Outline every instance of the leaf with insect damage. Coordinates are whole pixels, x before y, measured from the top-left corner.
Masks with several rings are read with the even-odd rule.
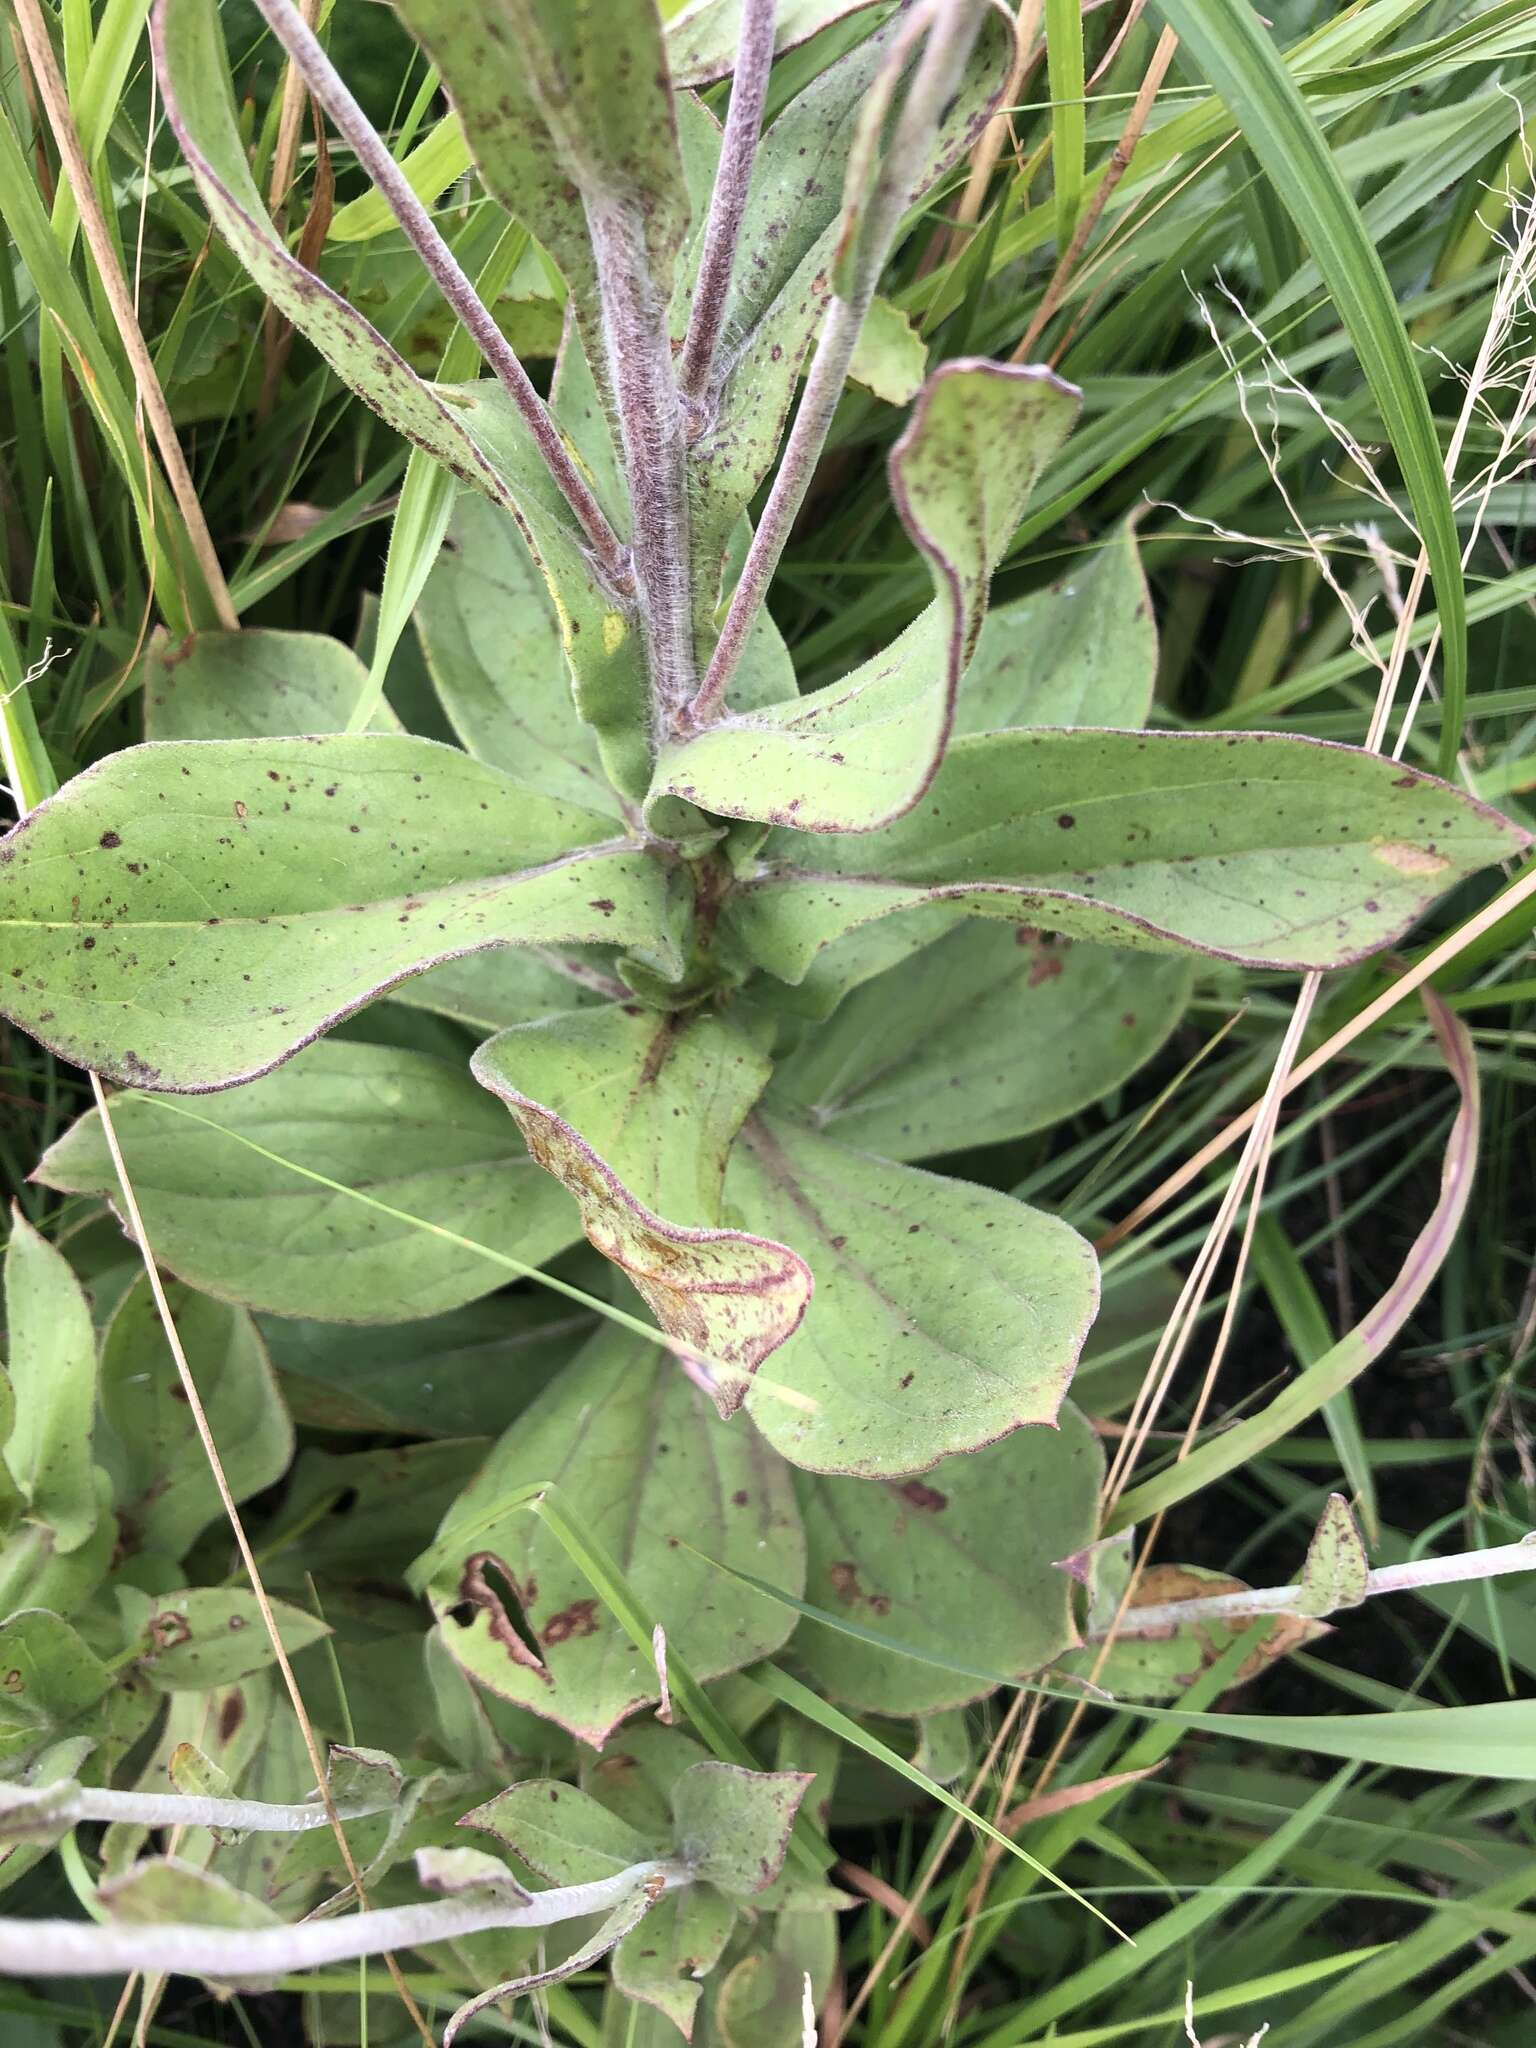
[[[782,1115],[751,1118],[732,1155],[725,1191],[731,1210],[796,1237],[816,1279],[816,1300],[804,1324],[774,1358],[774,1389],[756,1388],[747,1398],[756,1425],[786,1458],[810,1470],[877,1478],[921,1472],[943,1456],[971,1451],[1027,1424],[1053,1423],[1098,1301],[1097,1268],[1091,1248],[1065,1222],[1001,1194],[855,1152]],[[785,1386],[803,1401],[784,1401]]]
[[[1012,927],[977,921],[954,930],[891,971],[859,986],[776,1067],[769,1100],[797,1107],[815,1127],[844,1142],[902,1161],[1009,1139],[1050,1126],[1110,1093],[1159,1050],[1185,1010],[1193,971],[1187,960],[1064,941],[1026,925]]]
[[[475,1682],[600,1746],[627,1715],[661,1697],[653,1644],[633,1641],[547,1526],[522,1505],[531,1489],[555,1481],[579,1503],[592,1535],[614,1554],[636,1596],[664,1628],[670,1650],[702,1681],[736,1670],[780,1648],[794,1624],[792,1611],[719,1573],[690,1546],[799,1595],[805,1548],[788,1472],[767,1445],[742,1420],[727,1426],[661,1348],[618,1328],[602,1331],[508,1431],[449,1512],[435,1546],[428,1590],[444,1645]]]
[[[844,187],[857,113],[908,22],[904,9],[811,81],[772,121],[760,143],[725,311],[726,348],[721,351],[709,389],[701,398],[688,464],[693,558],[702,597],[713,598],[729,538],[773,463],[804,359],[828,306],[844,203]],[[1001,98],[1013,56],[1011,26],[1006,11],[988,5],[977,42],[911,189],[914,200],[971,149]]]
[[[1361,1604],[1367,1596],[1370,1564],[1363,1540],[1347,1501],[1339,1494],[1331,1494],[1327,1500],[1308,1547],[1301,1578],[1302,1592],[1297,1604],[1299,1613],[1317,1617]]]
[[[135,1283],[116,1310],[103,1341],[101,1365],[102,1456],[113,1468],[117,1502],[127,1518],[132,1548],[180,1561],[204,1529],[223,1515],[221,1498],[198,1436],[146,1276]],[[293,1455],[293,1429],[261,1336],[245,1311],[172,1283],[167,1290],[172,1316],[190,1360],[231,1495],[238,1504],[281,1478]]]
[[[795,832],[771,836],[756,869],[725,906],[721,932],[768,971],[793,984],[812,976],[821,950],[869,922],[929,904],[1024,922],[1103,942],[1161,950],[1186,950],[1260,967],[1323,968],[1351,962],[1391,942],[1452,884],[1477,869],[1518,854],[1531,838],[1523,829],[1441,781],[1374,754],[1309,739],[1268,734],[1131,733],[1024,729],[957,739],[918,808],[882,832],[841,840]]]
[[[0,901],[10,970],[0,990],[0,1011],[65,1057],[129,1083],[178,1092],[217,1088],[261,1074],[399,980],[450,957],[498,945],[613,942],[676,956],[664,935],[667,880],[659,866],[613,834],[613,820],[533,793],[497,771],[432,741],[386,734],[135,746],[76,776],[0,841]]]
[[[324,634],[247,627],[239,632],[199,631],[178,644],[162,631],[156,634],[142,661],[145,737],[157,741],[219,740],[341,732],[367,688],[367,670],[353,649]],[[399,719],[382,704],[370,724],[372,730],[399,731]]]
[[[67,1260],[13,1207],[4,1265],[4,1294],[13,1418],[4,1449],[4,1463],[29,1519],[47,1529],[49,1550],[62,1555],[82,1549],[97,1528],[99,1507],[92,1455],[97,1376],[96,1342],[87,1300]]]
[[[234,1683],[268,1667],[277,1657],[255,1594],[242,1588],[206,1586],[160,1596],[153,1603],[139,1655],[140,1664],[155,1685],[165,1691],[206,1690]],[[309,1613],[286,1602],[272,1601],[270,1605],[284,1649],[290,1656],[331,1634],[330,1627]]]
[[[1088,1544],[1096,1533],[1103,1462],[1096,1437],[1071,1405],[1062,1408],[1056,1429],[1023,1429],[968,1456],[947,1459],[916,1478],[878,1484],[803,1474],[797,1486],[808,1542],[807,1601],[859,1629],[857,1637],[805,1619],[795,1637],[796,1655],[819,1694],[852,1709],[894,1715],[926,1715],[985,1696],[993,1688],[979,1671],[1022,1677],[1044,1669],[1079,1641],[1071,1613],[1069,1582],[1055,1564],[1064,1551]],[[904,1654],[907,1649],[934,1657],[932,1664]]]
[[[537,1265],[579,1238],[580,1221],[570,1200],[532,1164],[504,1116],[460,1069],[421,1053],[334,1039],[312,1046],[276,1072],[186,1110],[138,1094],[119,1097],[112,1109],[119,1140],[156,1258],[200,1291],[280,1316],[336,1322],[398,1322],[437,1314],[505,1286],[508,1269],[441,1231]],[[63,1192],[118,1198],[118,1183],[99,1114],[93,1109],[45,1154],[37,1178]],[[304,1168],[368,1199],[355,1200],[307,1177]]]
[[[661,748],[647,813],[652,829],[667,832],[675,798],[726,816],[760,819],[816,832],[866,832],[893,821],[915,804],[937,770],[948,737],[958,688],[980,633],[992,569],[1010,543],[1040,471],[1064,440],[1077,414],[1078,394],[1047,371],[965,358],[942,366],[928,381],[889,462],[890,486],[903,526],[926,560],[936,593],[932,602],[895,642],[847,677],[787,703],[736,716]]]
[[[753,1372],[797,1328],[810,1297],[810,1276],[802,1260],[783,1243],[718,1225],[726,1160],[736,1134],[769,1077],[769,1061],[730,1020],[710,1013],[669,1014],[618,1005],[544,1019],[501,1034],[479,1049],[471,1064],[473,1076],[508,1105],[533,1158],[575,1197],[589,1241],[627,1275],[728,1417],[740,1406]]]
[[[1086,561],[1076,559],[1046,587],[989,611],[956,705],[955,733],[968,734],[1021,726],[1132,728],[1144,725],[1150,712],[1158,658],[1158,641],[1150,594],[1142,571],[1132,522],[1126,520]]]

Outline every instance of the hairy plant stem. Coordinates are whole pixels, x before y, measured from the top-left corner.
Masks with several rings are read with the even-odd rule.
[[[35,1830],[74,1826],[80,1822],[122,1823],[154,1828],[194,1826],[250,1832],[301,1833],[331,1826],[331,1818],[323,1802],[278,1803],[255,1800],[75,1785],[34,1787],[0,1784],[0,1839]],[[340,1805],[337,1812],[348,1821],[388,1809],[394,1798]]]
[[[691,697],[695,678],[690,593],[686,441],[682,402],[672,362],[666,298],[650,271],[640,220],[627,210],[588,201],[587,220],[598,267],[604,339],[632,509],[631,554],[650,674],[653,708],[660,720],[669,720]]]
[[[1210,1622],[1237,1623],[1262,1615],[1310,1615],[1303,1584],[1252,1589],[1206,1597],[1138,1605],[1126,1609],[1116,1619],[1116,1633],[1119,1638],[1140,1637],[1167,1629]],[[1367,1575],[1364,1597],[1441,1585],[1463,1583],[1536,1570],[1536,1535],[1529,1535],[1519,1542],[1445,1557],[1430,1557],[1374,1570]]]
[[[679,721],[685,730],[699,730],[718,716],[823,451],[864,320],[945,108],[954,95],[983,18],[978,0],[937,0],[914,17],[889,57],[864,112],[850,161],[837,268],[842,274],[829,307],[790,435],[701,688]],[[880,128],[916,40],[927,30],[927,41],[887,152],[879,154]]]
[[[0,1919],[0,1975],[28,1977],[86,1976],[147,1971],[189,1975],[237,1983],[276,1979],[295,1971],[505,1928],[545,1927],[607,1911],[629,1899],[639,1887],[656,1882],[658,1893],[690,1883],[689,1873],[677,1864],[646,1862],[589,1884],[551,1888],[530,1897],[491,1887],[452,1897],[375,1910],[361,1915],[245,1929],[189,1924]]]
[[[382,195],[442,295],[521,414],[550,473],[583,530],[597,560],[610,581],[623,589],[630,579],[627,553],[567,448],[557,426],[522,365],[381,138],[290,0],[255,0],[258,9],[311,91]]]
[[[744,0],[740,38],[722,147],[713,190],[688,328],[677,373],[685,401],[699,401],[708,389],[716,357],[761,130],[763,110],[774,54],[776,0]]]

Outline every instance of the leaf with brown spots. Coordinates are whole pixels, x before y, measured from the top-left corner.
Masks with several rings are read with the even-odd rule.
[[[728,1426],[662,1350],[623,1330],[605,1328],[510,1428],[444,1518],[428,1589],[442,1644],[475,1682],[601,1747],[624,1718],[661,1697],[652,1643],[632,1641],[543,1522],[518,1505],[531,1488],[554,1481],[579,1504],[593,1537],[610,1551],[648,1612],[665,1627],[669,1652],[702,1681],[738,1669],[779,1649],[795,1624],[792,1610],[718,1572],[697,1552],[729,1562],[797,1597],[803,1584],[804,1543],[788,1471],[743,1417]]]
[[[827,995],[845,979],[835,951],[818,971],[818,955],[863,925],[927,905],[952,907],[971,917],[997,917],[1117,945],[1198,953],[1260,967],[1325,968],[1349,963],[1393,941],[1457,879],[1521,852],[1531,835],[1486,805],[1427,775],[1405,788],[1390,759],[1326,742],[1282,735],[1021,729],[958,738],[917,809],[876,834],[840,839],[780,830],[768,839],[754,874],[726,905],[721,929],[770,972],[791,983],[817,979]],[[1433,875],[1403,857],[1406,844],[1439,862]]]
[[[1044,1669],[1076,1643],[1068,1578],[1054,1563],[1065,1549],[1090,1542],[1096,1532],[1103,1459],[1091,1429],[1071,1405],[1062,1408],[1057,1429],[1023,1429],[969,1456],[949,1458],[918,1479],[880,1484],[802,1474],[797,1487],[809,1545],[806,1600],[864,1632],[857,1638],[807,1618],[795,1637],[796,1654],[817,1692],[856,1711],[922,1716],[982,1697],[993,1688],[978,1671],[1020,1677]],[[890,1650],[867,1638],[889,1636]]]
[[[65,1057],[131,1084],[178,1092],[214,1089],[261,1074],[399,980],[447,959],[499,945],[628,944],[674,963],[663,868],[614,832],[613,819],[531,792],[496,770],[433,741],[383,734],[142,745],[113,755],[75,778],[0,841],[0,921],[9,971],[0,982],[0,1011]]]
[[[622,1006],[549,1018],[502,1033],[480,1048],[471,1063],[475,1078],[506,1102],[532,1155],[575,1197],[589,1241],[629,1277],[692,1369],[708,1383],[723,1416],[739,1409],[753,1372],[797,1329],[811,1294],[810,1274],[796,1252],[770,1239],[717,1227],[727,1154],[744,1119],[768,1078],[769,1065],[752,1040],[726,1018],[705,1012],[679,1017]]]
[[[850,1150],[787,1116],[765,1114],[750,1121],[732,1156],[726,1194],[738,1210],[800,1243],[816,1280],[816,1298],[804,1324],[773,1360],[773,1379],[805,1399],[793,1405],[758,1387],[748,1397],[756,1425],[788,1459],[810,1470],[879,1478],[924,1472],[937,1458],[975,1450],[1023,1426],[1053,1424],[1098,1302],[1097,1265],[1090,1247],[1065,1223],[1008,1196]]]
[[[849,675],[806,696],[732,717],[661,749],[646,814],[653,829],[666,831],[679,798],[719,815],[764,820],[822,833],[868,832],[901,816],[915,804],[937,770],[950,731],[957,691],[980,632],[992,570],[1010,542],[1038,477],[1067,435],[1078,410],[1078,393],[1048,371],[964,358],[944,365],[928,380],[889,461],[890,488],[906,532],[925,558],[936,592],[932,602],[893,643]]]

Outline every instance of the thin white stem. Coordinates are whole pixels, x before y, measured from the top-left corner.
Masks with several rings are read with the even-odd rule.
[[[559,430],[519,360],[384,143],[291,0],[255,0],[258,9],[308,87],[379,190],[443,296],[522,415],[555,482],[584,531],[598,560],[614,581],[627,581],[627,554],[567,448]]]
[[[70,1827],[82,1822],[123,1823],[155,1828],[195,1826],[246,1832],[302,1833],[330,1826],[330,1818],[323,1803],[277,1803],[254,1800],[81,1786],[64,1788],[4,1786],[0,1786],[0,1838],[34,1828]],[[385,1810],[394,1800],[380,1800],[341,1806],[342,1817],[353,1819]]]
[[[974,0],[937,0],[934,7],[914,17],[871,94],[863,128],[864,151],[857,142],[850,163],[850,189],[844,208],[844,241],[857,243],[844,287],[833,295],[790,435],[703,682],[682,723],[694,731],[717,718],[824,449],[863,323],[946,106],[954,96],[983,17]],[[879,165],[866,198],[857,183],[878,151],[878,121],[908,61],[912,39],[925,28],[930,32],[890,145]]]
[[[200,1925],[105,1923],[65,1920],[0,1919],[0,1975],[33,1978],[160,1972],[241,1983],[282,1977],[296,1971],[504,1928],[544,1927],[605,1912],[633,1896],[638,1887],[655,1882],[659,1892],[691,1882],[687,1870],[668,1863],[644,1863],[589,1884],[552,1888],[522,1901],[489,1892],[379,1909],[356,1916],[245,1930]]]
[[[1165,1629],[1265,1615],[1308,1615],[1304,1586],[1297,1584],[1280,1587],[1253,1589],[1202,1598],[1131,1606],[1118,1618],[1116,1633],[1119,1638],[1145,1636]],[[1427,1558],[1374,1570],[1367,1575],[1364,1597],[1536,1571],[1536,1535],[1530,1535],[1516,1543],[1442,1557]]]
[[[774,54],[776,0],[744,0],[740,38],[720,159],[713,190],[687,333],[679,365],[679,383],[686,400],[699,400],[707,390],[718,347],[761,130],[762,116]]]

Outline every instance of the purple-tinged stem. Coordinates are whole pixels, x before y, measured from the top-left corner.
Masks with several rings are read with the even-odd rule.
[[[686,443],[682,401],[674,372],[666,300],[647,263],[641,220],[623,208],[596,203],[588,196],[587,219],[597,262],[604,339],[632,511],[631,553],[655,712],[669,723],[693,695],[695,674],[692,633]]]
[[[384,199],[452,311],[475,342],[487,364],[519,410],[555,482],[584,531],[598,561],[613,581],[623,586],[629,578],[628,554],[571,456],[556,425],[522,365],[377,132],[291,0],[255,0],[258,9],[316,100],[329,116]]]
[[[718,347],[761,130],[762,116],[774,54],[776,0],[744,0],[740,38],[720,159],[715,179],[687,333],[679,366],[679,381],[685,400],[698,401],[706,394]]]
[[[913,20],[889,58],[865,110],[850,164],[843,236],[836,263],[840,278],[825,320],[791,432],[702,685],[680,723],[693,732],[716,720],[825,446],[863,323],[945,108],[954,95],[983,18],[977,0],[936,0]],[[926,29],[927,41],[888,151],[878,158],[879,123],[908,61],[914,38]],[[874,169],[868,192],[859,188]]]

